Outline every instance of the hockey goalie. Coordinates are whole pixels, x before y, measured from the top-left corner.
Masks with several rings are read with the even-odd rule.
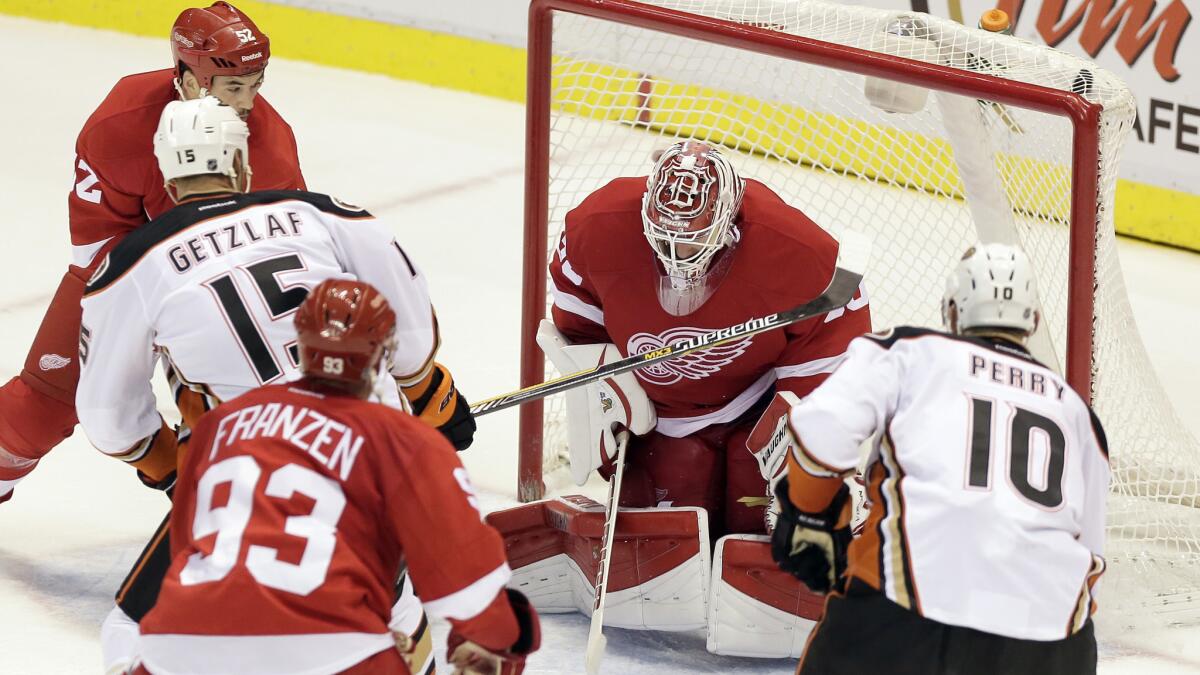
[[[580,486],[594,470],[611,480],[619,452],[625,454],[604,624],[635,629],[688,630],[707,627],[710,652],[755,656],[798,656],[822,601],[773,564],[766,537],[770,486],[783,470],[788,435],[782,419],[787,408],[817,387],[839,365],[850,339],[871,329],[866,296],[861,288],[848,306],[812,319],[600,381],[567,393],[570,469]],[[761,182],[741,179],[732,163],[712,145],[689,141],[673,144],[657,157],[649,176],[617,178],[588,196],[569,215],[549,268],[553,307],[537,334],[537,343],[560,371],[571,372],[647,352],[748,319],[790,309],[819,295],[833,274],[839,245],[832,237]],[[494,513],[488,519],[505,535],[515,583],[543,611],[591,611],[605,508],[583,497],[567,497]]]

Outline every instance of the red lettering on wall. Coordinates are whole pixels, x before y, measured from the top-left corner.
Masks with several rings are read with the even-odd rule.
[[[1175,65],[1175,59],[1182,37],[1192,18],[1183,0],[1174,0],[1156,17],[1151,18],[1157,5],[1156,0],[1123,0],[1118,4],[1117,0],[1085,0],[1065,19],[1067,0],[1043,0],[1036,22],[1037,32],[1048,45],[1056,46],[1083,24],[1079,34],[1079,43],[1088,55],[1094,58],[1116,34],[1116,51],[1128,65],[1133,66],[1150,45],[1154,44],[1153,61],[1156,71],[1166,81],[1174,81],[1181,76]],[[1012,17],[1015,25],[1025,0],[1000,0],[998,6]]]

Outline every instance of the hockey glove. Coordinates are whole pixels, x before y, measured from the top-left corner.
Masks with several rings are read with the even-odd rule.
[[[822,513],[812,514],[799,511],[792,502],[788,493],[788,480],[785,475],[776,485],[776,496],[780,511],[772,537],[772,556],[781,569],[793,575],[814,592],[825,593],[840,586],[842,576],[847,566],[847,550],[852,537],[848,523],[840,523],[849,494],[849,488],[843,484],[829,506]]]
[[[607,480],[615,468],[618,432],[624,428],[634,435],[644,435],[654,429],[657,422],[656,410],[633,372],[627,372],[569,390],[565,393],[568,451],[572,476],[577,485],[584,485],[592,471],[599,469]],[[536,338],[538,345],[561,373],[570,373],[603,365],[621,359],[621,354],[614,343],[602,343],[572,345],[550,320],[541,320]]]
[[[503,652],[494,652],[483,646],[466,639],[456,631],[452,630],[447,639],[448,661],[456,675],[520,675],[524,669],[526,657],[540,647],[540,624],[536,612],[526,597],[518,591],[506,588],[508,602],[519,625],[520,633],[516,643]]]
[[[436,363],[428,376],[412,386],[402,388],[403,392],[412,405],[414,415],[440,431],[458,451],[465,450],[471,445],[476,428],[476,424],[467,401],[457,389],[447,368],[440,363]]]

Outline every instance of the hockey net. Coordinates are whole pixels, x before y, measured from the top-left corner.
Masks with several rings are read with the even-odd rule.
[[[874,239],[874,255],[866,282],[875,326],[940,324],[939,305],[947,273],[969,245],[980,240],[1020,243],[1035,264],[1043,310],[1034,352],[1065,374],[1077,390],[1089,393],[1110,440],[1113,481],[1109,510],[1109,569],[1102,598],[1108,616],[1132,619],[1153,613],[1170,621],[1192,621],[1200,604],[1200,446],[1181,424],[1157,381],[1134,324],[1115,247],[1113,205],[1120,154],[1136,113],[1130,91],[1118,78],[1082,59],[1016,38],[981,31],[927,15],[796,0],[589,0],[534,0],[531,7],[522,385],[556,375],[533,343],[537,321],[547,315],[546,266],[569,210],[611,178],[647,174],[654,152],[683,137],[720,144],[744,177],[761,180],[835,236],[845,227],[864,231]],[[521,497],[540,497],[543,475],[564,486],[565,419],[560,398],[522,409]]]

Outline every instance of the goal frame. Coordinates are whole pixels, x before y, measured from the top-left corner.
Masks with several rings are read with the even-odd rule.
[[[1065,376],[1069,384],[1091,402],[1096,242],[1098,222],[1097,193],[1100,169],[1100,120],[1103,107],[1075,93],[865,50],[627,0],[531,0],[528,17],[528,38],[524,231],[522,290],[520,386],[528,387],[544,380],[545,360],[535,341],[537,325],[546,315],[546,288],[548,241],[553,18],[556,12],[576,14],[781,58],[894,80],[924,88],[975,97],[1067,118],[1072,124],[1070,232]],[[521,406],[519,416],[518,497],[523,503],[543,498],[544,408],[541,400]]]

